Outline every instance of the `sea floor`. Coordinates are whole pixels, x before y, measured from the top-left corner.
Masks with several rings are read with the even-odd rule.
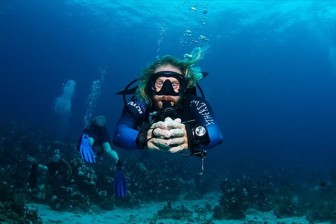
[[[110,211],[104,211],[96,209],[92,212],[83,214],[81,213],[76,213],[61,211],[57,211],[50,209],[48,205],[33,203],[28,204],[28,208],[38,209],[38,213],[42,220],[46,224],[64,223],[83,224],[95,223],[102,224],[132,224],[145,223],[152,224],[153,223],[164,224],[211,223],[216,224],[244,224],[242,223],[254,224],[309,224],[309,221],[304,217],[294,217],[278,218],[271,212],[261,212],[251,209],[246,211],[246,217],[242,220],[211,220],[212,214],[212,210],[204,211],[204,205],[208,204],[215,205],[218,200],[218,196],[214,195],[207,195],[199,200],[183,200],[172,202],[172,208],[182,208],[183,206],[190,211],[196,211],[186,220],[164,219],[159,218],[156,214],[168,204],[164,202],[158,203],[147,203],[132,209],[120,208],[117,207]],[[196,212],[197,209],[201,209],[202,212]]]

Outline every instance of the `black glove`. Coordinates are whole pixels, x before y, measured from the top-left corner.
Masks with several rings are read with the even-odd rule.
[[[150,128],[148,124],[144,123],[141,127],[136,139],[136,143],[139,149],[143,149],[146,148],[148,139],[147,138],[147,133],[149,129]]]

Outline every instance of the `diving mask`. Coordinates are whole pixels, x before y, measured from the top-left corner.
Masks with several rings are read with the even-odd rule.
[[[163,95],[180,96],[185,92],[187,84],[185,77],[181,74],[175,72],[169,71],[163,71],[152,74],[148,82],[147,88],[148,92],[151,96],[158,95]],[[158,79],[161,77],[171,77],[177,79],[179,83],[175,83],[169,80],[161,81]],[[156,86],[160,88],[158,92],[156,89]]]

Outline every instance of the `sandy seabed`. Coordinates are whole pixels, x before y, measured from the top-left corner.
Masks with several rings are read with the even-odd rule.
[[[196,218],[200,214],[194,213],[191,219],[196,221],[185,220],[163,219],[157,218],[156,215],[158,211],[164,208],[167,203],[163,202],[158,203],[147,203],[132,209],[120,208],[117,207],[110,211],[97,211],[90,213],[75,213],[63,211],[57,211],[50,209],[48,205],[33,203],[28,204],[28,208],[38,209],[38,214],[42,219],[44,224],[66,223],[79,224],[90,224],[94,223],[101,224],[136,224],[141,223],[176,224],[205,223],[205,221],[211,219],[213,212],[214,211],[210,210],[204,214],[202,214],[202,218]],[[256,210],[250,209],[246,213],[246,218],[242,220],[213,220],[212,223],[217,224],[242,224],[244,223],[255,224],[309,224],[309,221],[304,217],[288,217],[279,219],[271,212],[260,212]],[[194,211],[197,206],[208,204],[215,205],[218,201],[218,196],[212,195],[207,195],[199,200],[183,200],[172,202],[172,207],[177,208],[183,206],[190,211]]]

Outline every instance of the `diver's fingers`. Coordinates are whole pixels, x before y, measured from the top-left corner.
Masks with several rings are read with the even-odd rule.
[[[169,148],[169,152],[174,153],[176,153],[184,150],[185,148],[186,150],[186,144],[182,144],[171,148],[170,150]]]
[[[159,150],[159,148],[150,141],[152,140],[149,140],[147,144],[147,148],[150,150]]]
[[[168,140],[170,140],[169,143],[170,147],[171,146],[181,145],[188,142],[186,142],[187,140],[187,138],[181,137],[177,137],[179,138],[172,138]]]
[[[180,118],[176,118],[175,120],[174,118],[174,122],[182,123],[180,122],[182,122]]]
[[[178,128],[174,128],[169,130],[170,134],[170,136],[175,138],[177,137],[181,137],[186,136],[186,131],[187,130]]]
[[[166,125],[168,129],[176,128],[185,129],[185,125],[182,123],[175,121],[169,121],[171,122],[166,122]]]
[[[155,129],[152,129],[152,137],[153,137],[156,136],[154,137],[169,138],[171,135],[171,131],[166,129],[157,128],[153,128]]]
[[[154,143],[154,138],[150,138],[147,142],[147,148],[150,150],[160,150],[159,147],[157,147]]]
[[[164,121],[165,123],[169,123],[174,121],[170,118],[170,117],[166,117]]]
[[[188,140],[186,136],[186,135],[182,137],[172,138],[171,137],[170,142],[171,150],[170,148],[169,152],[174,153],[187,149],[188,149]]]
[[[156,122],[151,125],[151,128],[154,128],[152,129],[156,128],[167,129],[167,124],[165,122],[159,121],[160,122]]]
[[[168,139],[157,138],[153,138],[152,140],[151,138],[151,141],[155,146],[159,148],[159,150],[168,151],[170,148],[170,140]]]
[[[165,119],[165,123],[168,129],[175,128],[185,128],[185,126],[181,121],[181,119],[179,118],[172,120],[172,119],[168,117],[168,118]]]

